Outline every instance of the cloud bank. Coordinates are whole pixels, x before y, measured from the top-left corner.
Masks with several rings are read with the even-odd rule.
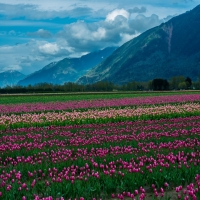
[[[2,39],[0,42],[0,63],[0,72],[10,69],[18,70],[26,74],[36,71],[53,61],[57,61],[66,57],[78,57],[87,53],[110,46],[119,46],[137,36],[143,32],[168,20],[172,17],[189,9],[183,6],[189,5],[189,0],[170,0],[161,5],[160,0],[154,0],[150,3],[146,0],[134,0],[134,4],[132,0],[104,0],[100,1],[94,0],[77,0],[71,1],[57,0],[56,2],[52,0],[47,1],[29,0],[27,5],[27,0],[2,0],[0,3],[0,36]],[[195,0],[190,3],[197,4]]]

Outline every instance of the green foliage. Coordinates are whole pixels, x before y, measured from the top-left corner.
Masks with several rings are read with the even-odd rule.
[[[170,82],[170,89],[180,89],[179,86],[179,84],[185,82],[185,77],[183,76],[175,76],[171,78],[169,84]]]
[[[187,85],[186,82],[181,82],[180,84],[179,82],[178,89],[187,89]]]
[[[152,82],[152,86],[153,90],[168,90],[169,88],[169,84],[167,80],[163,79],[154,79]]]
[[[44,93],[28,94],[8,95],[0,95],[0,104],[7,104],[28,103],[35,103],[40,102],[44,103],[51,102],[61,102],[79,100],[83,100],[104,99],[125,98],[152,96],[174,95],[189,94],[195,94],[200,92],[198,91],[193,90],[195,91],[184,91],[169,92],[171,91],[163,92],[155,92],[157,91],[151,92],[136,91],[134,92],[122,92],[118,91],[112,92],[97,92],[69,93]]]
[[[192,82],[191,78],[187,77],[185,80],[185,82],[187,86],[187,88],[190,88],[192,86]]]

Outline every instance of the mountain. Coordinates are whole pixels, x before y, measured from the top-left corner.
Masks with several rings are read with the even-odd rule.
[[[0,74],[0,87],[12,86],[17,84],[18,81],[26,77],[25,76],[25,75],[17,71],[13,70],[7,70],[9,71],[5,71],[1,73]]]
[[[174,76],[182,75],[187,76],[196,81],[197,77],[200,73],[200,5],[192,10],[173,18],[167,22],[151,29],[124,44],[113,52],[109,57],[92,69],[78,80],[77,83],[83,84],[92,83],[104,80],[110,81],[116,84],[121,84],[133,81],[148,81],[157,78],[161,78],[168,79]]]
[[[74,82],[80,77],[83,75],[90,69],[99,63],[111,54],[116,48],[117,47],[110,47],[94,52],[90,53],[79,58],[66,58],[60,61],[51,63],[40,70],[33,73],[29,75],[24,79],[18,82],[19,85],[21,85],[25,86],[30,84],[33,85],[39,83],[44,83],[44,82],[56,84],[63,84],[66,82]]]

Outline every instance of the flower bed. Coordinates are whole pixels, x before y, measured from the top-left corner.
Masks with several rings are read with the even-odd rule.
[[[176,103],[193,102],[199,102],[200,100],[200,95],[198,94],[192,94],[188,95],[179,95],[161,96],[143,97],[131,98],[113,99],[109,99],[87,100],[73,101],[61,102],[39,103],[30,103],[18,104],[0,105],[0,113],[12,113],[33,112],[47,111],[64,110],[72,110],[79,109],[98,108],[113,107],[130,106],[134,106],[162,104]]]
[[[150,194],[152,195],[151,199],[169,198],[172,191],[175,197],[181,199],[199,199],[200,179],[199,171],[200,173],[200,116],[192,116],[194,117],[153,120],[125,121],[112,123],[59,126],[20,128],[0,131],[0,195],[2,199],[80,199],[109,199],[113,198],[122,199],[150,199]],[[187,108],[193,109],[189,103]]]

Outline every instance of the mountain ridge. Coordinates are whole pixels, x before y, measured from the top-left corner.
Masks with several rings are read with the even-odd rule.
[[[18,81],[26,77],[25,76],[25,75],[20,72],[16,70],[6,70],[8,71],[1,72],[0,75],[0,87],[12,86],[16,85]]]
[[[107,47],[105,49],[89,53],[85,55],[78,58],[65,58],[59,61],[50,63],[41,69],[25,77],[25,79],[18,81],[18,85],[26,86],[30,84],[32,85],[47,82],[45,83],[59,84],[63,84],[66,82],[75,82],[78,78],[84,74],[90,69],[100,62],[105,58],[111,54],[116,48],[117,47]]]
[[[110,81],[117,84],[122,84],[133,81],[148,81],[157,78],[162,78],[169,79],[174,76],[181,75],[188,76],[193,79],[197,79],[197,74],[200,74],[200,38],[199,34],[200,28],[200,4],[192,10],[171,19],[167,22],[148,30],[124,44],[113,52],[109,57],[93,68],[87,73],[76,81],[77,83],[82,84],[94,83],[100,81]]]

